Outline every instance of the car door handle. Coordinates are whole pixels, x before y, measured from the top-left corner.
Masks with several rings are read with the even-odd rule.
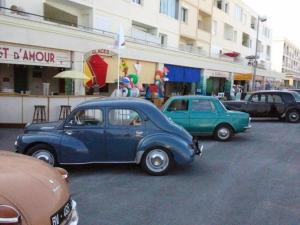
[[[68,130],[64,132],[66,133],[64,134],[71,135],[74,133],[72,131]]]
[[[142,131],[136,131],[136,136],[142,136],[144,132]]]

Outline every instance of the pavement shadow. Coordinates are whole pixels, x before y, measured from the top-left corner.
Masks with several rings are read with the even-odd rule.
[[[61,167],[65,168],[72,176],[72,174],[77,175],[91,174],[95,174],[102,173],[100,174],[109,173],[135,173],[139,174],[140,169],[141,170],[139,166],[134,164],[89,164],[85,165],[69,165],[67,166],[65,165]]]

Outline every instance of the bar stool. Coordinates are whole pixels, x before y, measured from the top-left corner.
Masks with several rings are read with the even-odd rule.
[[[62,120],[66,119],[69,114],[70,114],[71,110],[71,106],[69,105],[61,105],[60,108],[59,120]]]
[[[34,108],[33,121],[31,122],[35,123],[44,122],[47,120],[46,113],[46,106],[44,105],[35,105]]]

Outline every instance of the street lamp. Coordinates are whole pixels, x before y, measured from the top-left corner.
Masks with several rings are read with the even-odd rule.
[[[253,66],[253,70],[252,91],[255,91],[256,87],[256,84],[255,79],[257,71],[257,67],[258,51],[259,33],[260,23],[261,21],[262,23],[267,21],[267,18],[266,17],[262,17],[258,16],[257,25],[257,29],[256,46],[254,60]]]

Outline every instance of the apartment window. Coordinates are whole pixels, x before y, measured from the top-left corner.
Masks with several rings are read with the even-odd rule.
[[[270,29],[266,27],[263,27],[263,35],[267,38],[269,39],[270,37]]]
[[[250,24],[251,29],[256,30],[257,28],[257,18],[253,16],[251,16],[251,26]]]
[[[229,6],[230,6],[228,1],[226,0],[215,0],[215,1],[214,5],[219,9],[227,13],[229,13]]]
[[[164,14],[173,18],[178,19],[179,4],[179,0],[160,0],[160,13]]]
[[[223,1],[221,0],[216,0],[215,4],[218,9],[222,10]]]
[[[225,40],[234,41],[234,30],[233,26],[230,25],[225,23],[224,26],[224,36]]]
[[[247,23],[247,15],[244,13],[242,13],[242,23],[245,24]]]
[[[198,29],[202,29],[203,24],[202,26],[202,20],[198,20]]]
[[[0,0],[0,7],[6,7],[6,0]],[[0,8],[0,12],[3,11],[5,10]]]
[[[166,45],[167,47],[167,35],[165,34],[161,34],[160,32],[159,36],[160,38],[160,42],[161,46],[165,47]]]
[[[132,0],[133,3],[137,4],[142,5],[142,0]]]
[[[224,6],[224,11],[227,13],[229,13],[229,2],[225,1]]]
[[[213,35],[217,35],[218,25],[217,21],[214,20],[212,24],[212,33]]]
[[[263,55],[264,51],[264,47],[261,43],[260,47],[260,51]]]
[[[242,21],[242,16],[243,12],[242,8],[238,5],[236,5],[235,8],[235,15],[236,19],[239,19],[237,20]]]
[[[181,21],[187,23],[188,17],[188,10],[186,8],[182,7],[181,10]]]
[[[66,25],[71,26],[78,26],[78,17],[67,12],[57,8],[49,5],[46,3],[44,3],[44,16],[46,17],[45,20],[51,21],[57,23]]]
[[[244,33],[243,32],[242,40],[242,44],[244,47],[248,47],[249,49],[250,45],[250,36],[248,34]]]
[[[235,42],[237,42],[237,31],[234,31],[234,35],[233,40]]]

